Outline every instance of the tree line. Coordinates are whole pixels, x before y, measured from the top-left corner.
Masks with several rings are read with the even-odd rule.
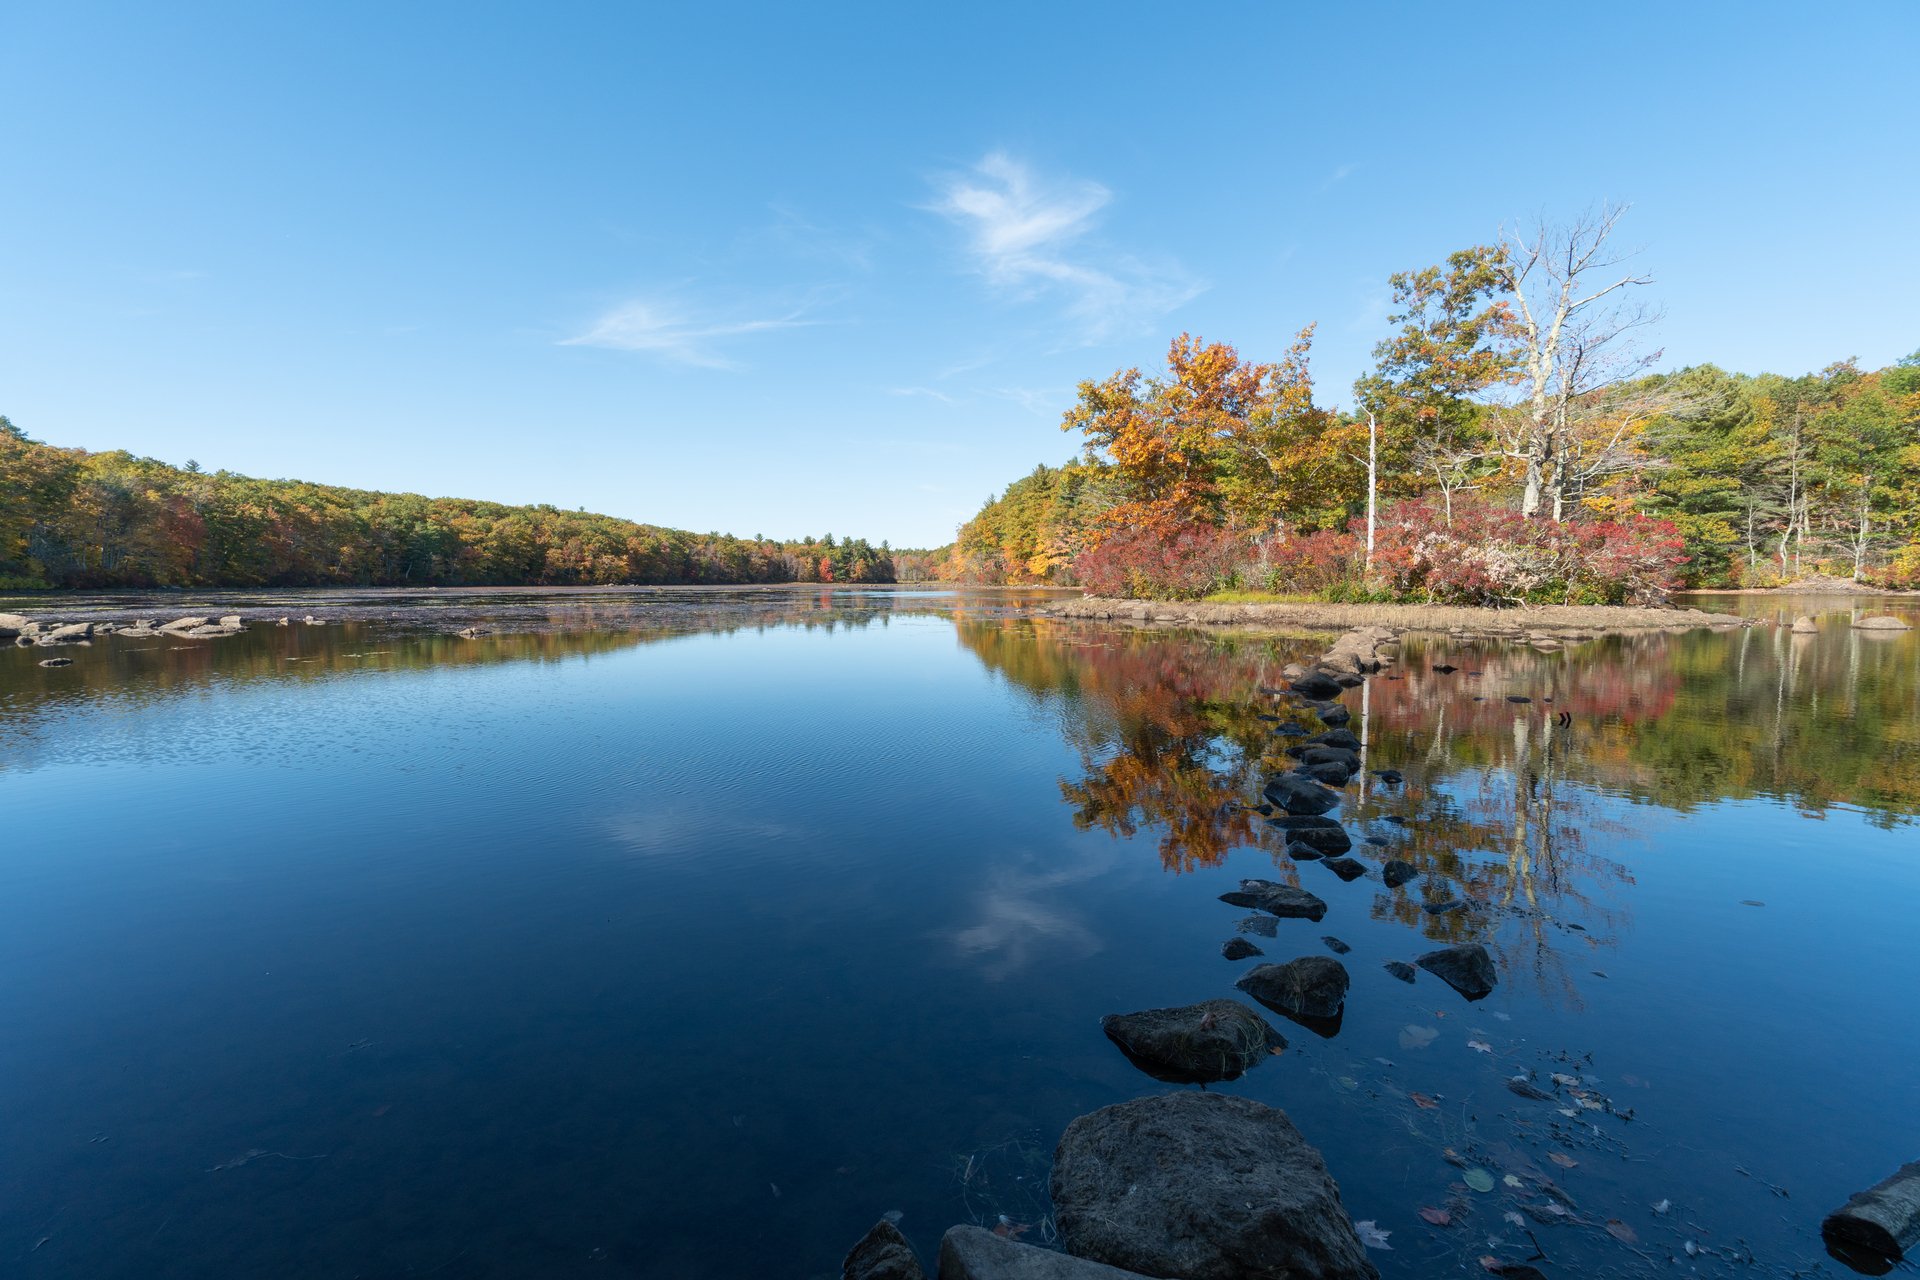
[[[222,471],[207,473],[191,462],[183,469],[121,451],[98,453],[41,444],[0,416],[0,589],[148,587],[716,584],[801,582],[882,583],[895,581],[892,549],[859,538],[807,537],[792,541],[685,532],[582,511],[360,490],[291,480],[262,480]]]
[[[1541,225],[1450,254],[1442,263],[1393,275],[1390,326],[1344,410],[1319,403],[1310,374],[1311,325],[1274,361],[1245,360],[1233,346],[1181,334],[1170,343],[1165,370],[1147,378],[1137,367],[1081,383],[1061,426],[1083,440],[1079,458],[1022,476],[967,523],[937,573],[961,581],[1078,583],[1141,594],[1191,595],[1227,586],[1282,592],[1499,601],[1650,597],[1679,586],[1769,586],[1818,574],[1889,586],[1920,587],[1920,353],[1878,370],[1845,359],[1808,375],[1735,374],[1710,365],[1658,372],[1662,354],[1642,342],[1660,316],[1639,300],[1651,279],[1614,246],[1621,210],[1604,208],[1567,226]]]

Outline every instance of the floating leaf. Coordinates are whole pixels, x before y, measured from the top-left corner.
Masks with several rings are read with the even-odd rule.
[[[1549,1153],[1548,1158],[1555,1164],[1564,1169],[1571,1169],[1577,1167],[1579,1162],[1564,1154],[1556,1151]]]
[[[1475,1191],[1484,1193],[1492,1191],[1495,1184],[1492,1174],[1484,1168],[1473,1168],[1465,1171],[1463,1179],[1467,1185]]]
[[[1433,1097],[1420,1092],[1415,1092],[1410,1095],[1412,1101],[1421,1109],[1437,1109],[1439,1102]]]
[[[1360,1086],[1358,1081],[1350,1076],[1340,1076],[1336,1079],[1340,1086],[1350,1091],[1358,1090]]]
[[[1354,1223],[1355,1229],[1364,1247],[1387,1251],[1392,1251],[1388,1239],[1390,1232],[1379,1229],[1375,1220],[1362,1220]]]
[[[1661,1201],[1651,1206],[1652,1212],[1659,1216],[1666,1216],[1670,1211],[1672,1207],[1671,1200],[1663,1198]]]
[[[1468,1047],[1473,1050],[1478,1052],[1490,1054],[1493,1052],[1491,1045],[1478,1040],[1468,1040]]]
[[[1451,1214],[1443,1208],[1424,1206],[1418,1210],[1420,1217],[1430,1224],[1441,1227],[1451,1226],[1452,1219]]]
[[[1528,1206],[1529,1210],[1548,1214],[1554,1217],[1565,1217],[1569,1211],[1564,1205],[1554,1201],[1549,1201],[1539,1205]]]
[[[1512,1211],[1508,1211],[1503,1214],[1503,1220],[1513,1225],[1524,1228],[1526,1221],[1524,1217],[1517,1212]]]
[[[1637,1234],[1625,1223],[1617,1219],[1609,1219],[1605,1224],[1606,1232],[1623,1243],[1633,1245],[1638,1243]]]
[[[1497,1019],[1503,1021],[1512,1021],[1511,1015],[1504,1012],[1496,1011],[1492,1015]]]
[[[1570,1087],[1577,1087],[1582,1083],[1579,1078],[1563,1073],[1552,1073],[1550,1078],[1552,1082],[1558,1085]]]
[[[1502,1180],[1505,1185],[1511,1188],[1521,1188],[1525,1185],[1522,1179],[1512,1174],[1506,1174]],[[1515,1215],[1507,1215],[1511,1217]]]
[[[1399,1045],[1404,1049],[1416,1049],[1425,1047],[1437,1039],[1439,1032],[1437,1028],[1408,1024],[1399,1032]]]

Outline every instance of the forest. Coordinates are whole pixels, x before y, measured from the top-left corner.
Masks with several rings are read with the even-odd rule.
[[[361,490],[176,467],[123,452],[96,453],[41,444],[0,416],[0,589],[151,587],[718,584],[801,582],[886,583],[895,579],[893,552],[859,538],[786,541],[684,532],[581,511]]]
[[[1660,372],[1663,353],[1643,343],[1661,317],[1638,299],[1651,280],[1614,243],[1622,210],[1603,208],[1566,226],[1537,225],[1390,278],[1395,311],[1345,410],[1320,404],[1310,375],[1312,325],[1272,362],[1245,360],[1233,346],[1182,334],[1171,342],[1164,371],[1122,370],[1081,384],[1061,426],[1081,436],[1081,456],[1022,476],[966,523],[935,575],[961,581],[1082,585],[1101,594],[1435,600],[1468,603],[1651,601],[1680,588],[1776,586],[1820,576],[1891,588],[1920,588],[1920,353],[1878,370],[1846,358],[1801,375],[1734,373],[1709,365]]]

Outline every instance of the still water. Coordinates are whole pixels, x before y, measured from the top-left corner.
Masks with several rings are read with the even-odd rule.
[[[1363,863],[1407,857],[1425,874],[1403,890],[1290,861],[1248,803],[1278,745],[1261,688],[1325,640],[1187,635],[1030,619],[1010,594],[810,592],[463,600],[515,624],[471,641],[448,636],[456,612],[314,596],[270,608],[381,620],[256,628],[227,640],[103,639],[44,670],[45,650],[0,650],[0,1273],[36,1277],[827,1276],[871,1222],[890,1210],[927,1257],[948,1225],[970,1219],[1046,1237],[1046,1156],[1068,1120],[1094,1107],[1159,1090],[1101,1036],[1100,1015],[1236,994],[1221,946],[1247,914],[1216,900],[1244,875],[1295,881],[1329,901],[1328,918],[1252,939],[1279,961],[1343,940],[1354,989],[1330,1039],[1277,1018],[1292,1047],[1224,1089],[1283,1107],[1325,1154],[1351,1214],[1387,1232],[1384,1277],[1479,1273],[1478,1257],[1539,1261],[1549,1276],[1843,1273],[1819,1246],[1820,1216],[1919,1153],[1920,633],[1854,633],[1838,600],[1812,638],[1771,627],[1600,640],[1561,653],[1411,640],[1395,673],[1348,695],[1372,767],[1402,770],[1404,785],[1353,787],[1341,812]],[[1502,985],[1471,1006],[1430,976],[1404,986],[1381,966],[1468,937],[1495,951]],[[1808,604],[1726,600],[1770,617]],[[1468,912],[1433,916],[1421,904],[1458,897]],[[1524,1074],[1551,1100],[1509,1090]]]

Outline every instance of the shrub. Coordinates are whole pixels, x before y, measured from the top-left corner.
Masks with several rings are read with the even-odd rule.
[[[1349,591],[1361,581],[1364,557],[1362,540],[1351,533],[1325,530],[1310,534],[1275,538],[1263,543],[1260,549],[1266,589],[1277,594],[1297,594],[1321,596]]]
[[[1235,532],[1200,524],[1183,524],[1163,534],[1144,528],[1122,529],[1112,533],[1094,547],[1077,555],[1072,566],[1075,576],[1095,595],[1153,599],[1193,599],[1234,586],[1250,550],[1247,538]]]

